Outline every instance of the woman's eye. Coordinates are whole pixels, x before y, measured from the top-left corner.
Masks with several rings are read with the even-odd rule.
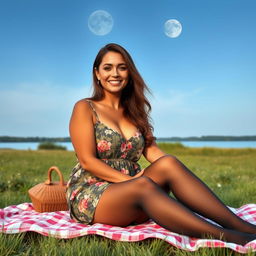
[[[122,71],[128,70],[127,69],[127,67],[125,66],[121,66],[117,68]],[[107,71],[111,71],[112,67],[106,66],[107,67],[103,67],[103,70]]]

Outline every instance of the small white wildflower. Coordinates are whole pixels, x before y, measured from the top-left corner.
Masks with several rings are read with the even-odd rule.
[[[217,187],[219,187],[219,188],[223,186],[219,183],[217,183]]]

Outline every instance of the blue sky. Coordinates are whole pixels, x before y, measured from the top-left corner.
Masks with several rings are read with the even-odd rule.
[[[0,38],[0,135],[19,136],[41,136],[58,137],[69,136],[68,125],[74,103],[82,98],[90,96],[91,90],[91,74],[92,64],[99,49],[107,43],[114,42],[122,45],[130,52],[140,72],[154,95],[149,97],[152,105],[152,116],[156,137],[177,136],[225,135],[256,135],[256,50],[256,2],[252,0],[194,0],[129,1],[101,0],[96,1],[76,0],[0,0]],[[87,22],[90,14],[97,10],[104,10],[110,13],[115,21],[112,31],[104,36],[97,36],[89,30]],[[182,34],[176,38],[167,37],[164,32],[164,23],[169,19],[177,19],[182,25]]]

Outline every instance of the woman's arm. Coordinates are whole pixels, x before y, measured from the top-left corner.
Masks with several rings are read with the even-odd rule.
[[[128,175],[122,173],[112,168],[101,160],[96,157],[96,150],[94,129],[93,118],[93,114],[88,103],[84,100],[80,100],[75,104],[71,118],[69,128],[71,139],[73,145],[79,161],[82,167],[90,172],[94,175],[104,180],[111,182],[120,182],[135,178]]]
[[[153,143],[149,146],[144,149],[143,154],[146,159],[151,163],[155,161],[161,157],[167,155],[167,154],[162,151],[157,145],[155,141],[153,141]]]

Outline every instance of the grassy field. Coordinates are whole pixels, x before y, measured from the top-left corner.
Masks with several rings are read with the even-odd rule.
[[[255,191],[256,183],[255,175],[256,171],[256,149],[225,149],[203,148],[188,148],[178,144],[171,145],[162,143],[160,146],[164,151],[177,157],[198,176],[228,205],[234,207],[238,207],[244,204],[256,202],[256,195]],[[35,233],[26,233],[15,235],[5,235],[0,233],[0,255],[98,255],[102,256],[107,255],[132,255],[136,256],[141,255],[159,255],[163,256],[168,255],[215,255],[240,255],[228,249],[215,249],[207,248],[201,249],[193,253],[177,249],[162,240],[152,239],[134,243],[120,242],[113,241],[99,236],[88,236],[67,240],[61,240],[42,236]],[[45,180],[47,171],[50,166],[54,165],[58,166],[63,173],[66,181],[70,172],[76,162],[76,158],[74,152],[66,151],[52,151],[42,150],[34,151],[8,150],[0,149],[0,190],[1,194],[0,201],[0,209],[10,205],[30,201],[27,191],[30,187]],[[142,167],[146,167],[149,164],[143,158],[139,161]],[[57,175],[54,175],[54,179],[57,180]],[[248,255],[256,255],[252,253]]]

